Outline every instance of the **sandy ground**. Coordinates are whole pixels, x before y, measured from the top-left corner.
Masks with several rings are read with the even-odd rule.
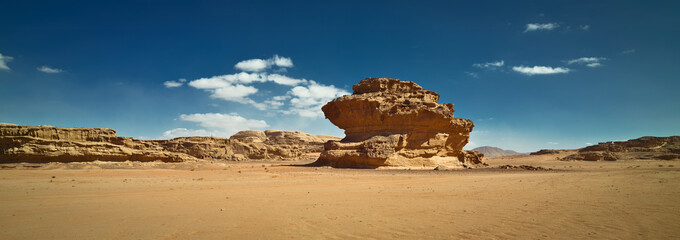
[[[482,169],[448,171],[360,170],[287,166],[276,163],[207,163],[178,165],[121,163],[117,165],[98,164],[1,165],[0,176],[0,239],[358,239],[509,239],[680,239],[680,161],[572,162],[555,161],[555,156],[523,156],[485,160],[493,167],[507,164],[540,166],[554,169],[549,171]]]

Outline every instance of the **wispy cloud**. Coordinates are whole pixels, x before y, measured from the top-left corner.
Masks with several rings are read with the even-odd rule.
[[[208,131],[204,129],[194,129],[180,128],[176,128],[174,129],[168,130],[163,133],[164,134],[158,138],[163,139],[171,139],[179,137],[200,136],[217,136],[212,132]],[[218,136],[221,137],[230,137],[228,136]]]
[[[622,51],[622,54],[631,54],[637,51],[634,49],[630,49],[628,50]]]
[[[63,72],[63,70],[61,69],[56,68],[52,68],[48,66],[42,66],[37,68],[38,71],[46,73],[54,74]]]
[[[7,64],[9,62],[13,60],[13,57],[7,56],[3,56],[5,55],[0,54],[0,70],[10,71],[11,70]]]
[[[278,84],[283,85],[292,86],[296,86],[300,84],[307,83],[307,79],[297,79],[288,77],[284,75],[276,74],[271,74],[266,77],[267,80],[272,81]]]
[[[249,84],[255,82],[263,82],[267,81],[266,74],[260,73],[251,73],[241,72],[241,73],[221,75],[211,77],[207,78],[202,78],[190,81],[188,85],[200,89],[215,89],[219,88],[228,87],[237,84]]]
[[[535,66],[531,67],[523,66],[514,66],[512,69],[517,72],[527,75],[531,76],[532,75],[545,75],[552,74],[567,73],[571,71],[569,68],[555,67],[555,68],[547,66]]]
[[[262,129],[268,127],[268,124],[263,120],[247,119],[236,113],[225,114],[217,113],[198,113],[194,114],[183,114],[178,118],[183,121],[193,122],[205,129],[198,129],[176,128],[171,130],[165,131],[161,138],[167,139],[184,136],[209,136],[222,137],[226,138],[241,130]]]
[[[275,54],[272,58],[266,59],[254,59],[244,60],[237,63],[234,67],[240,70],[250,72],[260,72],[265,70],[273,66],[277,66],[283,68],[293,67],[293,63],[291,59],[285,57],[281,57]]]
[[[581,25],[580,28],[581,29],[585,31],[589,30],[590,29],[590,25]]]
[[[501,61],[491,62],[481,63],[477,63],[473,64],[473,67],[488,69],[496,69],[496,68],[504,66],[504,60],[499,60]]]
[[[185,78],[181,78],[176,81],[167,81],[163,83],[165,87],[169,88],[173,88],[182,86],[186,80]]]
[[[466,72],[468,71],[464,72],[464,73],[473,78],[478,79],[479,79],[479,77],[478,73],[472,72]]]
[[[547,144],[552,145],[559,145],[559,143],[557,142],[547,142]]]
[[[217,113],[207,113],[203,114],[198,113],[194,114],[184,114],[180,115],[180,120],[198,123],[199,126],[210,128],[215,128],[219,129],[232,130],[258,128],[264,128],[268,126],[264,120],[257,120],[247,119],[243,117],[236,113],[225,114]]]
[[[250,95],[258,92],[257,88],[240,84],[230,85],[223,87],[217,88],[212,91],[211,97],[225,100],[238,102],[245,103],[250,103],[245,98]]]
[[[547,31],[555,29],[559,27],[559,24],[555,23],[530,23],[528,24],[527,24],[524,32],[539,31]]]
[[[580,64],[585,65],[589,67],[597,67],[602,66],[601,61],[607,60],[607,58],[601,57],[582,57],[580,58],[568,60],[566,61],[568,65],[575,64]]]

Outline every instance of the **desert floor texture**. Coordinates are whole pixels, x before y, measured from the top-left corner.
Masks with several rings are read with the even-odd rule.
[[[556,161],[556,155],[489,158],[485,160],[491,167],[506,165],[528,165],[553,169],[536,171],[497,168],[441,171],[425,170],[366,170],[292,166],[287,163],[201,163],[167,164],[163,163],[3,164],[0,173],[0,239],[357,239],[477,239],[481,238],[564,239],[680,239],[680,161],[633,161],[597,162]]]

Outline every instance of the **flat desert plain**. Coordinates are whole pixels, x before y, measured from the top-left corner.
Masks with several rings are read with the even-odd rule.
[[[207,162],[176,164],[153,163],[23,164],[3,164],[0,173],[0,239],[381,239],[632,239],[680,239],[680,161],[638,161],[592,162],[558,161],[555,155],[490,158],[485,160],[491,167],[479,169],[436,171],[430,170],[366,170],[295,166],[284,163],[214,163]],[[550,170],[498,169],[505,164],[539,166]]]

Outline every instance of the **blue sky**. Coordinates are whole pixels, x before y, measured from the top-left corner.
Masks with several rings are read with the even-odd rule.
[[[148,139],[166,138],[185,135],[210,135],[226,137],[241,129],[277,129],[343,136],[343,132],[322,117],[319,107],[329,100],[352,91],[350,86],[367,77],[389,77],[412,81],[441,94],[440,103],[455,103],[456,117],[472,119],[476,125],[467,148],[486,145],[526,152],[546,148],[575,148],[602,141],[680,134],[680,85],[678,64],[680,60],[680,5],[674,1],[282,1],[109,1],[1,1],[0,13],[0,121],[16,124],[115,128],[119,135]]]

